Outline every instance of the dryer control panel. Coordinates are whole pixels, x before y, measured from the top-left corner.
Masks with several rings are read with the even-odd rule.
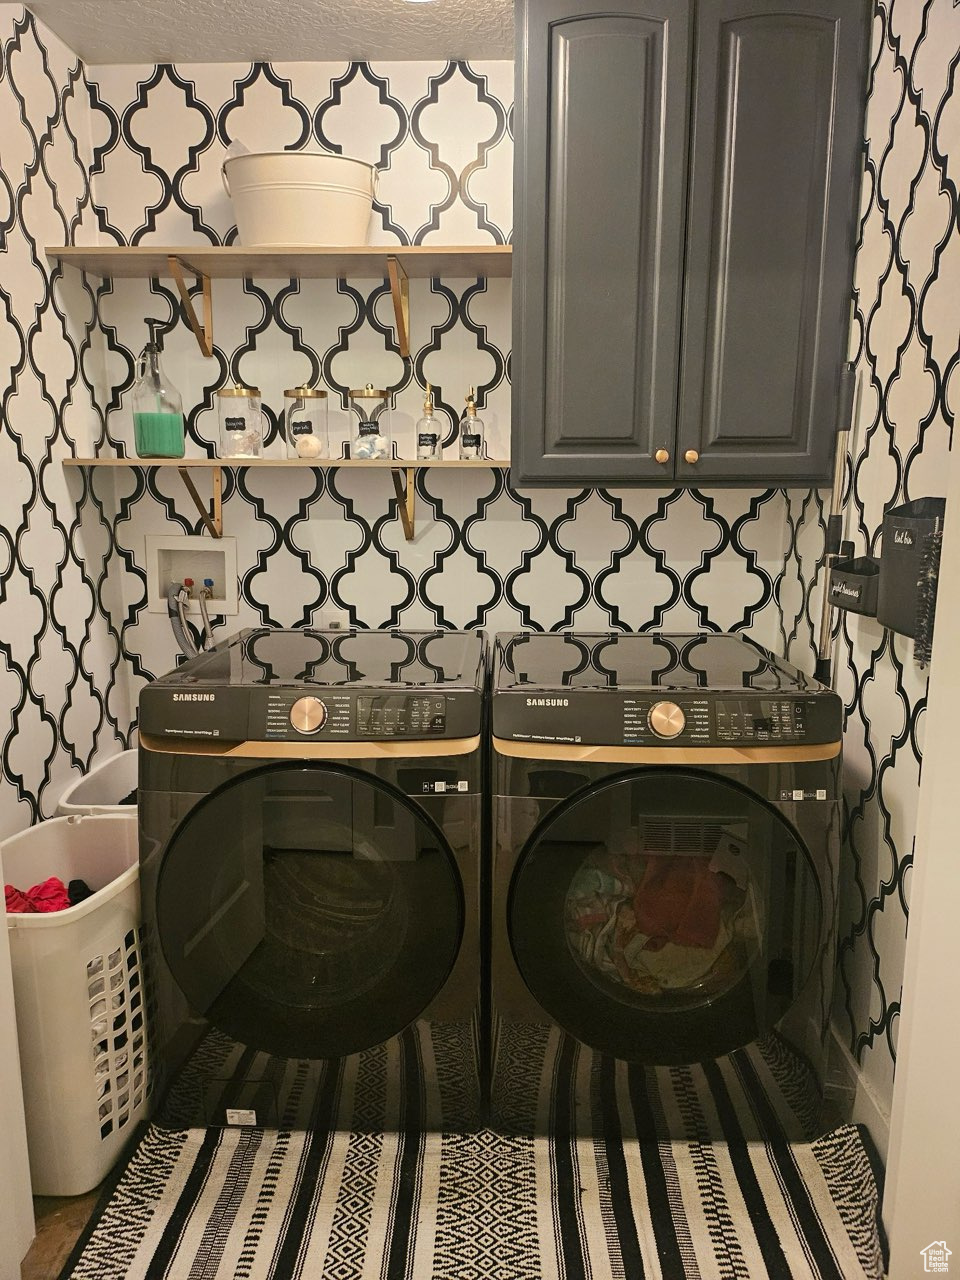
[[[842,735],[842,703],[836,694],[827,690],[814,694],[757,696],[723,692],[625,692],[617,690],[577,690],[548,695],[526,695],[512,691],[493,694],[493,732],[496,737],[519,741],[589,745],[664,747],[745,747],[817,745],[839,741]]]
[[[771,742],[807,742],[807,718],[817,719],[816,707],[812,700],[800,698],[747,700],[718,699],[715,705],[716,738],[718,742],[754,743]]]

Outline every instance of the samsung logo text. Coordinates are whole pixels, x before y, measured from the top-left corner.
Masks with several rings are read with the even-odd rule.
[[[178,702],[211,702],[215,701],[216,697],[215,693],[173,693],[173,701]]]
[[[539,698],[531,697],[526,697],[526,704],[528,707],[535,706],[552,706],[565,707],[569,705],[569,698],[547,698],[543,697]]]

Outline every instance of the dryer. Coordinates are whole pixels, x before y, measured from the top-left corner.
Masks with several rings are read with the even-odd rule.
[[[479,886],[483,811],[483,728],[488,659],[483,633],[252,629],[241,633],[144,688],[140,694],[139,777],[140,861],[150,1037],[164,1087],[190,1076],[177,1101],[177,1123],[223,1123],[227,1113],[286,1128],[301,1115],[311,1124],[382,1128],[397,1123],[446,1128],[474,1127],[478,1121],[480,1054]],[[318,1110],[298,1101],[306,1080],[329,1098]],[[379,1104],[364,1097],[364,1081],[377,1080]]]
[[[757,1045],[811,1095],[802,1105],[808,1117],[816,1108],[822,1083],[835,959],[840,832],[841,702],[837,695],[749,639],[727,634],[516,634],[496,636],[492,689],[492,761],[493,805],[492,928],[493,1122],[507,1129],[534,1123],[536,1104],[520,1095],[535,1089],[548,1037],[565,1034],[605,1059],[657,1067],[714,1062],[745,1046]]]

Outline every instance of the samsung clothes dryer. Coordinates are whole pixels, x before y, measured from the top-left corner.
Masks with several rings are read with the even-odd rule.
[[[487,646],[482,632],[244,630],[143,689],[140,696],[140,863],[151,1037],[165,1088],[178,1081],[177,1121],[222,1124],[227,1111],[257,1124],[363,1126],[471,1127],[477,1123],[481,1023],[479,933],[483,750]],[[304,1100],[305,1080],[318,1097]]]
[[[815,1111],[822,1079],[834,968],[840,828],[841,701],[837,695],[749,640],[726,634],[565,634],[498,634],[492,676],[492,767],[493,803],[492,929],[493,1121],[504,1128],[532,1125],[537,1104],[522,1095],[532,1073],[556,1069],[543,1059],[547,1038],[563,1034],[605,1060],[659,1067],[714,1062],[745,1046],[761,1044],[792,1091],[801,1081],[807,1120]]]

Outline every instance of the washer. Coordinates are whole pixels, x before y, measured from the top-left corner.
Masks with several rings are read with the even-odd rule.
[[[480,1001],[479,912],[487,645],[482,632],[256,630],[242,632],[141,690],[139,747],[142,899],[153,1059],[166,1085],[207,1029],[236,1048],[229,1061],[276,1073],[275,1060],[345,1060],[366,1054],[366,1074],[390,1075],[387,1046],[415,1113],[410,1123],[460,1128],[478,1123]],[[224,1117],[206,1103],[198,1121],[221,1124]],[[362,1088],[354,1080],[358,1117],[343,1122],[363,1124]]]
[[[726,634],[565,634],[498,634],[495,643],[492,697],[492,777],[495,794],[492,905],[493,1123],[516,1128],[518,1062],[534,1061],[545,1036],[560,1030],[607,1058],[660,1067],[713,1061],[760,1041],[776,1056],[789,1050],[799,1079],[817,1096],[821,1092],[834,967],[839,849],[842,704],[838,696],[750,640]]]

